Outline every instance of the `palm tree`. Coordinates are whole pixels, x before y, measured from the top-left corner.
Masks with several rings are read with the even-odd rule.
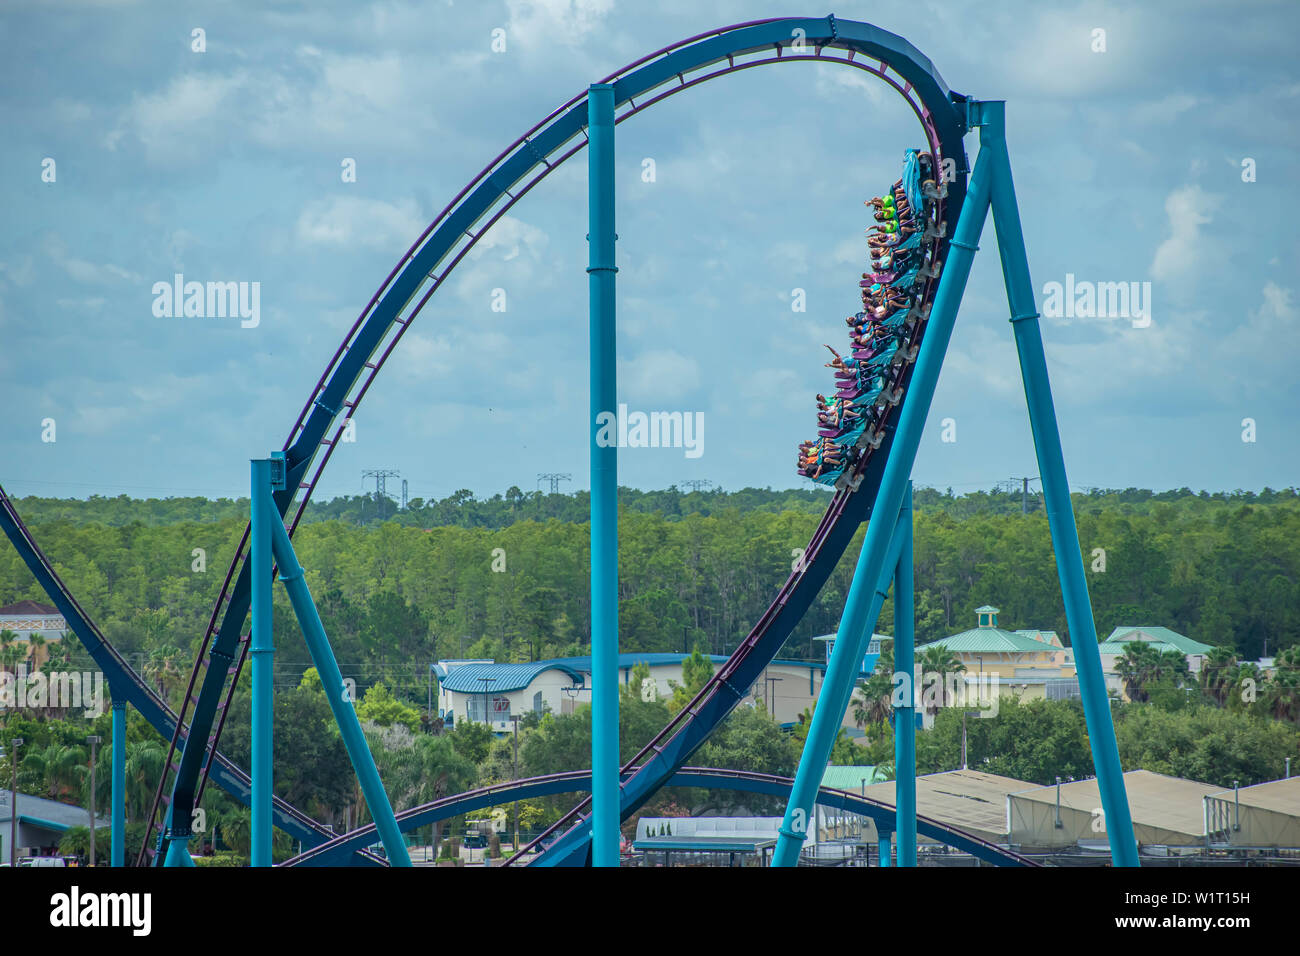
[[[17,674],[19,665],[26,657],[25,649],[15,644],[9,644],[0,648],[0,670],[13,674]]]
[[[0,668],[13,674],[16,670],[16,666],[20,658],[16,643],[19,635],[14,631],[7,629],[0,629]]]
[[[1293,646],[1280,651],[1275,658],[1275,673],[1264,685],[1264,697],[1270,713],[1275,719],[1300,723],[1300,646]]]
[[[1271,716],[1276,719],[1300,723],[1300,670],[1289,668],[1278,668],[1274,675],[1265,683],[1263,697]]]
[[[1160,665],[1160,653],[1149,643],[1142,641],[1131,641],[1126,644],[1123,653],[1116,658],[1115,665],[1116,671],[1124,683],[1127,695],[1133,702],[1145,702],[1150,699],[1146,687],[1152,680]]]
[[[174,645],[165,645],[156,648],[149,656],[144,667],[145,675],[155,683],[160,697],[167,700],[167,684],[180,673],[178,664],[181,659],[181,652]]]
[[[70,794],[80,794],[83,784],[83,779],[88,775],[87,756],[85,749],[79,746],[69,746],[57,743],[53,743],[41,752],[40,757],[44,765],[45,783],[47,792],[52,799],[59,800]]]
[[[1259,688],[1266,682],[1257,664],[1253,662],[1239,662],[1232,670],[1226,679],[1225,696],[1225,706],[1237,710],[1256,701]],[[1248,695],[1248,688],[1256,692]]]
[[[38,672],[43,664],[42,657],[43,650],[47,642],[44,636],[38,633],[32,633],[29,638],[29,642],[31,649],[31,669],[33,673]]]
[[[1175,648],[1167,648],[1156,656],[1152,673],[1152,680],[1156,682],[1165,681],[1171,681],[1175,687],[1181,687],[1191,681],[1190,669],[1185,653]]]
[[[146,740],[128,744],[125,763],[126,790],[125,799],[127,815],[133,819],[142,819],[147,813],[163,770],[165,755],[163,748],[156,741]]]
[[[222,840],[232,851],[241,856],[247,857],[251,849],[251,811],[240,806],[222,817]]]
[[[858,688],[861,696],[853,698],[854,709],[853,713],[854,721],[859,728],[882,727],[887,724],[893,712],[891,701],[893,689],[893,680],[878,667],[868,679],[859,683]]]
[[[919,648],[923,686],[934,674],[938,676],[940,695],[939,707],[946,706],[951,703],[947,698],[946,675],[965,672],[967,668],[958,656],[943,645],[936,642]],[[928,707],[926,712],[937,713],[937,707]]]
[[[1227,646],[1215,646],[1207,655],[1200,672],[1200,682],[1203,690],[1220,707],[1224,707],[1231,685],[1231,679],[1237,667],[1238,659],[1234,648]]]
[[[61,667],[66,667],[70,664],[73,651],[73,642],[76,640],[74,635],[68,632],[63,632],[55,645],[57,653],[51,652],[50,659],[54,661]]]

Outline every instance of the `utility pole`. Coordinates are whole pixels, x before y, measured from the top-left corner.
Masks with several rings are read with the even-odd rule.
[[[980,717],[984,715],[979,711],[970,711],[963,709],[962,716],[961,758],[961,769],[964,770],[968,769],[966,720],[968,716]]]
[[[387,498],[386,485],[386,478],[391,477],[397,478],[401,476],[398,471],[389,469],[372,469],[363,471],[363,482],[369,478],[374,478],[376,483],[376,502],[380,512],[380,519],[383,515],[382,501]]]
[[[16,851],[17,823],[19,814],[17,806],[17,793],[16,786],[17,780],[18,752],[24,743],[24,738],[13,738],[10,742],[10,757],[12,773],[12,779],[10,795],[10,806],[11,828],[9,847],[10,851],[10,869],[16,867]]]
[[[91,746],[90,775],[90,836],[89,843],[90,853],[89,866],[96,866],[96,812],[95,799],[97,746],[103,739],[98,735],[91,735],[86,739]]]
[[[767,687],[767,695],[769,699],[769,703],[771,712],[771,716],[775,719],[775,691],[774,684],[785,679],[781,677],[775,677],[765,676],[765,684]]]
[[[562,481],[572,481],[572,475],[567,473],[539,473],[537,476],[537,484],[539,488],[542,481],[547,480],[550,484],[550,494],[554,495],[560,493],[559,484]]]
[[[431,733],[433,729],[432,714],[433,693],[432,690],[434,664],[430,663],[428,667],[428,698],[427,725]]]
[[[514,779],[518,781],[518,729],[520,719],[519,715],[512,715],[511,719],[513,726],[513,748],[512,771]],[[516,800],[513,807],[513,839],[512,848],[516,853],[519,848],[519,830],[518,801]]]
[[[488,695],[489,689],[489,684],[497,680],[493,677],[481,677],[477,679],[483,683],[484,721],[491,730],[491,720],[488,708],[489,706],[489,699]]]

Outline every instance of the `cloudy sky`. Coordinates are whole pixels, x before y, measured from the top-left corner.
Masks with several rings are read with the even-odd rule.
[[[278,447],[344,332],[413,240],[473,175],[527,128],[589,83],[653,50],[709,28],[766,16],[822,14],[771,1],[512,0],[400,2],[5,2],[0,15],[0,480],[12,494],[246,494],[248,461]],[[1300,78],[1293,51],[1300,15],[1295,3],[957,3],[843,4],[834,13],[900,33],[931,58],[950,87],[977,98],[1008,100],[1008,136],[1036,289],[1057,281],[1149,283],[1150,322],[1061,316],[1042,320],[1071,481],[1076,486],[1233,489],[1296,485],[1300,309],[1296,221]],[[707,82],[618,127],[619,397],[633,409],[704,413],[704,454],[689,459],[682,449],[628,449],[620,454],[620,482],[648,489],[698,477],[726,486],[796,487],[795,444],[813,433],[812,395],[829,382],[821,342],[841,343],[865,257],[863,201],[896,178],[905,148],[920,144],[919,126],[899,97],[860,72],[828,65],[783,64]],[[517,204],[429,302],[357,412],[356,443],[339,446],[317,494],[358,493],[363,469],[398,469],[415,497],[535,487],[538,472],[569,472],[587,488],[586,162],[581,154]],[[1036,471],[991,225],[984,235],[915,468],[917,482],[965,491]],[[185,280],[259,283],[260,322],[157,315],[154,284]],[[791,311],[793,289],[805,290],[807,311]],[[941,441],[949,417],[958,440]]]

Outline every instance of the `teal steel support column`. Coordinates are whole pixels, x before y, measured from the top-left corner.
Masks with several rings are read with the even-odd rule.
[[[901,526],[903,517],[901,513],[893,526],[884,568],[870,593],[870,605],[863,604],[867,600],[866,583],[868,579],[865,558],[867,554],[865,544],[860,554],[832,651],[832,661],[822,685],[814,711],[814,720],[809,737],[820,729],[815,717],[819,711],[831,715],[823,719],[831,722],[831,746],[851,699],[863,655],[887,595],[904,539]],[[840,686],[831,674],[837,648],[842,645],[856,648],[856,655],[849,658],[854,669],[846,686]],[[805,786],[810,786],[814,803],[823,772],[808,762]],[[805,814],[786,812],[793,825],[789,828],[793,833],[800,823],[813,821],[813,809],[811,803]],[[799,828],[800,835],[794,850],[794,862],[787,865],[796,865],[806,834]],[[796,778],[796,786],[809,758],[809,751],[806,744]],[[772,866],[787,864],[777,864],[775,849]],[[786,835],[784,822],[779,834]],[[819,766],[825,768],[825,758]],[[780,850],[780,836],[776,850]]]
[[[987,151],[996,164],[992,200],[992,210],[1041,479],[1090,743],[1092,748],[1104,818],[1114,866],[1136,867],[1139,860],[1099,653],[1098,643],[1071,501],[1036,306],[1005,139],[1005,102],[980,102],[981,161]]]
[[[193,860],[188,850],[188,842],[191,836],[190,823],[186,821],[178,826],[173,821],[173,816],[169,808],[167,819],[168,825],[169,840],[163,866],[168,867],[195,867]]]
[[[886,831],[878,831],[879,866],[888,868],[891,864],[891,834]]]
[[[894,645],[895,675],[906,675],[899,688],[897,678],[894,693],[896,700],[902,690],[903,705],[894,707],[897,850],[897,866],[914,867],[916,863],[915,671],[914,652],[913,527],[912,484],[909,480],[899,521],[902,541],[894,578]]]
[[[284,583],[359,783],[391,865],[407,867],[411,865],[407,849],[362,730],[342,675],[304,578],[304,572],[295,555],[287,532],[274,507],[268,504],[265,518],[271,529],[273,553],[280,569],[280,580]]]
[[[596,83],[589,88],[588,104],[589,212],[589,305],[591,448],[591,509],[592,729],[592,865],[617,868],[620,859],[619,730],[618,701],[618,552],[616,347],[615,326],[616,306],[615,293],[614,86]]]
[[[110,863],[112,867],[124,867],[125,803],[126,698],[114,693],[112,701],[112,742],[111,799],[111,840]]]
[[[857,678],[870,629],[861,622],[867,608],[863,592],[892,571],[896,562],[886,560],[930,405],[989,204],[991,168],[982,155],[976,163],[944,268],[913,375],[901,409],[899,424],[876,497],[863,548],[846,603],[840,634],[856,634],[858,641],[836,641],[798,769],[773,858],[773,866],[796,866],[820,780]]]
[[[250,863],[252,867],[272,867],[273,720],[272,553],[270,522],[280,523],[271,494],[271,461],[265,459],[250,461],[251,490],[249,547],[251,567],[251,635],[250,652],[252,659],[251,745],[251,846]]]

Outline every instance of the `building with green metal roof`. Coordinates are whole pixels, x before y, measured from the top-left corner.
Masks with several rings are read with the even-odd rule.
[[[945,706],[979,706],[971,703],[1010,694],[1020,699],[1065,699],[1079,696],[1079,692],[1072,655],[1055,632],[1041,629],[1010,630],[999,626],[1000,608],[985,604],[976,609],[977,626],[917,647],[918,667],[928,649],[942,648],[957,659],[964,671],[957,677],[948,674],[948,682],[956,681],[957,699],[952,699],[951,691],[945,694]],[[922,713],[925,726],[932,724],[934,714],[928,706]],[[935,676],[922,673],[917,677],[922,688]]]
[[[1138,642],[1146,643],[1160,653],[1172,650],[1180,652],[1186,657],[1190,673],[1197,675],[1211,647],[1165,627],[1155,626],[1134,626],[1126,625],[1115,628],[1098,646],[1108,691],[1127,700],[1127,690],[1116,669],[1116,662],[1129,645]]]
[[[848,791],[859,791],[864,787],[890,779],[889,775],[882,769],[874,765],[854,765],[838,766],[832,765],[826,767],[820,784],[821,787]]]
[[[1124,644],[1136,641],[1148,642],[1161,652],[1171,649],[1179,650],[1190,658],[1194,656],[1203,656],[1209,653],[1211,646],[1202,643],[1164,627],[1154,626],[1121,626],[1115,628],[1107,638],[1099,644],[1102,653],[1122,653]]]
[[[937,647],[946,649],[962,658],[970,657],[977,664],[979,655],[990,655],[999,663],[1040,663],[1063,667],[1067,658],[1056,632],[1033,629],[1009,630],[998,626],[999,609],[988,604],[976,609],[978,626],[923,645],[918,650]]]

